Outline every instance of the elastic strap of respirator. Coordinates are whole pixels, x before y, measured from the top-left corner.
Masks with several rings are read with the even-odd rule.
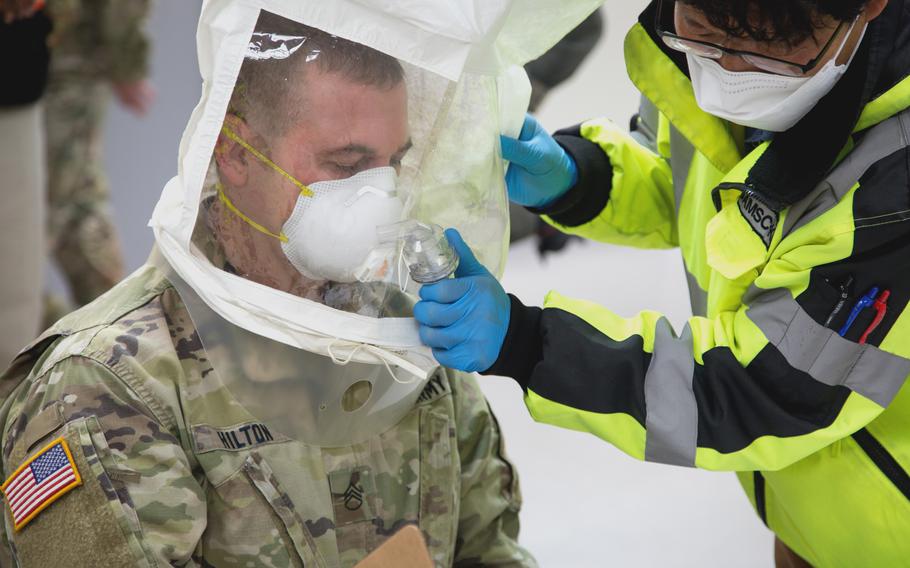
[[[219,181],[216,185],[216,187],[220,201],[233,213],[253,228],[262,233],[277,239],[284,243],[288,242],[288,238],[283,233],[277,234],[272,232],[262,225],[251,219],[236,207],[226,194],[222,185]]]
[[[222,126],[222,133],[242,147],[266,165],[284,177],[299,189],[301,194],[307,197],[313,197],[314,191],[272,161],[266,156],[247,142],[227,126]],[[252,219],[237,208],[226,194],[223,185],[219,182],[216,187],[220,201],[234,214],[258,231],[286,243],[288,239],[283,233],[276,234]]]
[[[222,131],[226,136],[238,144],[272,169],[281,175],[298,188],[301,194],[307,197],[313,197],[314,193],[309,187],[298,180],[289,173],[276,164],[270,159],[243,139],[230,128],[227,126],[223,126]]]

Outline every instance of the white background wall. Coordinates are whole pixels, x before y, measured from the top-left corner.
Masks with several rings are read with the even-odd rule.
[[[593,437],[532,423],[522,403],[520,389],[507,379],[485,378],[482,383],[507,437],[510,455],[521,474],[525,503],[522,518],[522,539],[545,567],[656,566],[771,567],[771,536],[753,513],[734,476],[639,463]],[[141,121],[113,108],[107,125],[106,154],[113,190],[113,203],[130,270],[139,266],[147,256],[153,237],[145,224],[164,184],[176,171],[177,144],[186,121],[199,96],[200,82],[195,57],[195,27],[200,0],[157,0],[149,28],[155,41],[152,78],[158,90],[158,100],[150,116]],[[530,242],[514,249],[504,280],[506,288],[530,304],[540,304],[548,289],[602,303],[626,316],[645,308],[665,312],[676,326],[689,316],[682,267],[677,252],[642,252],[591,243],[579,244],[541,264]],[[540,111],[540,119],[551,130],[592,117],[606,115],[624,126],[637,107],[637,96],[623,69],[622,38],[645,3],[640,0],[607,3],[607,37],[573,79],[552,93]]]

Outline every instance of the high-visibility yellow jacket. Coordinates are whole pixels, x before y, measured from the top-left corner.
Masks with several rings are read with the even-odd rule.
[[[595,434],[638,459],[736,472],[762,520],[794,551],[818,566],[894,566],[910,564],[910,315],[910,36],[910,0],[892,0],[880,18],[871,23],[852,65],[833,91],[797,126],[764,142],[746,142],[754,133],[704,113],[697,106],[684,58],[665,48],[653,29],[653,4],[626,36],[625,53],[629,73],[644,99],[631,134],[604,120],[593,120],[556,136],[579,165],[579,184],[544,214],[563,231],[601,241],[649,248],[680,247],[685,262],[695,315],[678,334],[658,312],[624,319],[603,306],[550,293],[543,309],[527,308],[514,298],[510,326],[499,360],[488,373],[514,376],[525,390],[527,406],[536,420]],[[853,309],[866,296],[871,306]]]

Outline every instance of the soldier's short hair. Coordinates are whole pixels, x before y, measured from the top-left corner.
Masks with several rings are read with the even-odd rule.
[[[340,74],[354,83],[390,90],[404,81],[405,73],[399,61],[393,57],[366,46],[262,10],[253,34],[269,34],[273,37],[305,38],[303,45],[288,57],[259,59],[247,57],[241,67],[228,111],[272,133],[280,133],[297,118],[305,107],[305,97],[300,88],[306,84],[305,72],[309,65],[315,65],[323,72]]]

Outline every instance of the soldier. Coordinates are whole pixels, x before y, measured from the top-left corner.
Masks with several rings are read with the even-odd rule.
[[[121,280],[124,275],[122,254],[109,209],[109,191],[102,161],[102,124],[111,89],[121,105],[137,115],[145,115],[152,100],[153,92],[146,78],[148,73],[149,43],[143,28],[149,10],[149,0],[53,0],[47,4],[54,22],[53,55],[46,104],[48,178],[48,245],[78,307],[88,303]],[[45,304],[45,328],[69,310],[64,299],[48,294]]]
[[[365,284],[346,278],[338,260],[357,248],[311,230],[339,212],[370,217],[395,205],[399,198],[388,188],[410,147],[424,144],[409,129],[409,104],[417,98],[400,63],[388,55],[264,12],[248,49],[215,146],[193,236],[198,261],[221,283],[205,287],[175,274],[171,260],[158,257],[95,302],[58,322],[17,359],[0,383],[0,412],[5,528],[0,558],[3,566],[352,566],[405,524],[419,525],[437,566],[535,566],[533,559],[517,543],[520,496],[515,470],[505,457],[499,427],[474,379],[433,365],[426,383],[405,378],[424,369],[407,352],[387,352],[364,342],[344,354],[346,342],[341,336],[301,349],[249,331],[255,298],[236,291],[226,295],[241,311],[216,311],[199,297],[220,286],[248,285],[295,307],[277,315],[316,329],[327,319],[344,318],[340,334],[353,334],[407,308],[407,298],[377,280]],[[294,234],[288,226],[297,200],[321,212],[303,225],[334,256],[313,260],[319,250],[290,249]],[[361,235],[363,222],[349,224],[339,239]],[[324,149],[341,140],[341,150]],[[362,359],[379,352],[375,363]]]

